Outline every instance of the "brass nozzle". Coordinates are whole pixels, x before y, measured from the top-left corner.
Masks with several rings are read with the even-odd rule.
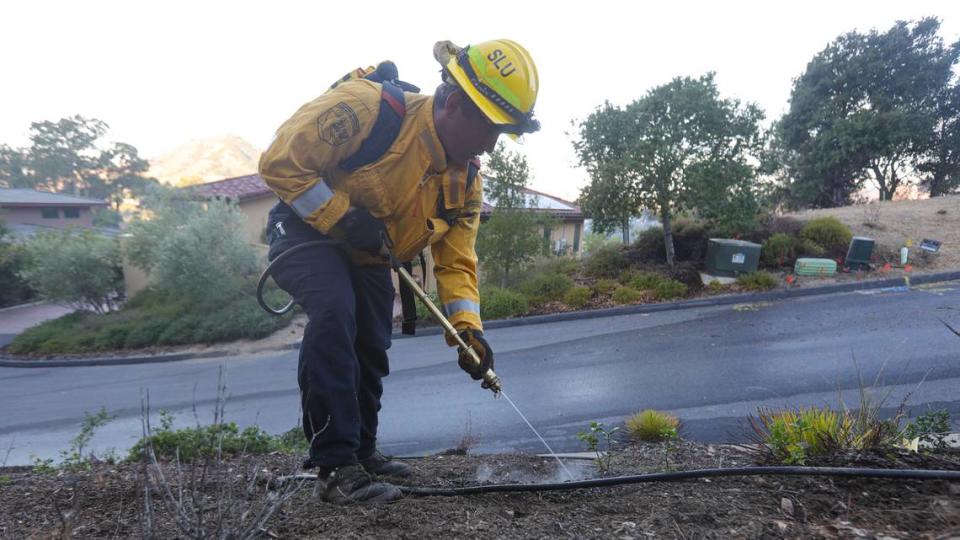
[[[501,382],[499,378],[492,369],[488,369],[483,375],[483,379],[485,386],[492,390],[496,395],[499,395],[502,389]]]

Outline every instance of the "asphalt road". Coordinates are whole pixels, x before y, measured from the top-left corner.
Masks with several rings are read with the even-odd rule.
[[[960,327],[960,284],[950,283],[907,291],[889,290],[796,299],[758,305],[711,307],[490,330],[488,337],[497,352],[497,368],[508,394],[557,451],[583,450],[575,434],[596,419],[612,426],[631,413],[650,407],[673,412],[684,421],[683,436],[710,442],[745,441],[749,430],[746,418],[761,407],[858,404],[861,382],[889,413],[904,400],[913,415],[932,407],[950,409],[956,429],[960,418],[960,340],[945,328],[939,319]],[[93,413],[103,407],[117,418],[98,430],[90,446],[101,453],[111,448],[123,453],[141,436],[141,402],[148,395],[154,425],[160,408],[173,413],[179,426],[211,422],[221,371],[227,394],[226,419],[244,426],[255,424],[274,434],[285,431],[298,424],[298,400],[295,379],[296,351],[236,357],[114,367],[40,368],[0,368],[0,464],[28,464],[35,456],[56,458],[78,432],[85,412]],[[436,336],[396,340],[391,351],[393,373],[386,378],[380,437],[383,450],[398,455],[417,455],[453,447],[468,433],[478,440],[477,452],[542,451],[542,446],[506,402],[481,389],[457,368],[452,351]]]

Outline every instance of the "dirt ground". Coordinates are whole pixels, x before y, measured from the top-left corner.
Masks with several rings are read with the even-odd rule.
[[[39,474],[22,468],[0,470],[0,538],[132,538],[149,531],[157,538],[190,537],[176,524],[178,515],[210,537],[221,537],[229,529],[245,525],[264,538],[415,538],[446,537],[469,538],[770,538],[957,538],[960,534],[960,482],[859,479],[832,479],[825,477],[733,477],[565,491],[492,494],[455,497],[412,497],[386,505],[333,506],[315,499],[312,481],[280,483],[276,478],[298,471],[298,456],[274,455],[237,458],[207,469],[183,466],[179,477],[175,465],[164,465],[165,481],[145,490],[141,465],[96,465],[92,470],[78,473]],[[467,456],[449,455],[410,460],[415,473],[404,485],[447,487],[497,483],[556,481],[561,476],[554,461],[533,456],[513,455]],[[755,457],[736,448],[677,442],[630,445],[615,453],[610,474],[754,465]],[[960,453],[912,454],[891,450],[881,453],[835,456],[816,464],[960,470]],[[259,527],[256,518],[267,507],[274,511]],[[152,513],[145,512],[145,492],[150,494]],[[171,488],[166,501],[158,485]]]
[[[945,271],[960,268],[960,194],[923,200],[905,200],[876,202],[839,208],[816,210],[795,213],[789,215],[803,221],[824,216],[833,216],[849,226],[854,235],[874,238],[881,247],[897,252],[908,240],[912,242],[911,254],[918,257],[919,245],[924,238],[942,241],[939,253],[924,257],[917,266],[929,271]]]

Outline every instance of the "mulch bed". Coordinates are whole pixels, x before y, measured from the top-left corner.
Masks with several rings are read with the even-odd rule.
[[[950,538],[960,536],[960,482],[800,477],[734,477],[566,491],[490,494],[465,497],[411,497],[386,505],[333,506],[316,500],[312,483],[278,483],[276,478],[299,471],[299,457],[280,454],[229,459],[207,468],[163,466],[166,483],[192,525],[213,537],[240,524],[251,524],[262,509],[275,506],[272,517],[251,530],[265,538],[339,537],[402,538],[446,537],[469,538],[634,538],[657,537],[680,538]],[[142,464],[95,465],[87,472],[34,473],[26,468],[0,469],[0,538],[141,538],[147,530],[158,538],[191,537],[178,528],[176,508],[153,483],[150,495],[153,510],[147,522]],[[415,474],[403,483],[421,486],[455,487],[485,483],[556,481],[561,475],[554,461],[527,455],[443,456],[410,460]],[[680,441],[666,444],[639,444],[622,447],[612,458],[610,474],[754,465],[757,457],[736,448]],[[880,452],[834,455],[812,465],[960,470],[960,453],[955,450],[919,454],[887,450]],[[197,520],[193,510],[206,507]]]

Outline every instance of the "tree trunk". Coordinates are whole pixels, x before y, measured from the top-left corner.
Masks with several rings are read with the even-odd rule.
[[[661,218],[664,235],[665,250],[667,263],[671,268],[674,268],[674,248],[671,224],[671,217],[669,207],[666,205],[662,205]]]
[[[500,287],[505,289],[507,286],[509,270],[509,266],[505,266],[502,274],[501,275],[500,283]]]
[[[625,217],[622,227],[622,234],[623,244],[628,245],[630,242],[630,219]]]

